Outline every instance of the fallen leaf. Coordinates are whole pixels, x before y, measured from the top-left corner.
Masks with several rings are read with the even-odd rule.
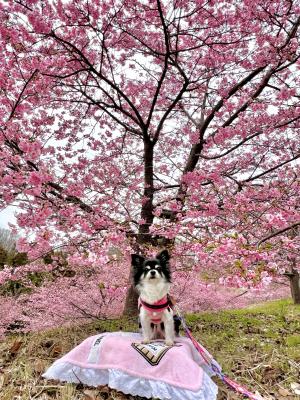
[[[290,385],[292,390],[296,395],[300,395],[300,383],[294,382],[293,381]]]
[[[292,394],[286,389],[284,388],[279,388],[279,389],[278,391],[281,396],[286,397]]]
[[[9,351],[12,356],[15,356],[19,350],[23,342],[21,341],[16,340],[12,346]]]
[[[295,389],[299,389],[300,387],[300,383],[294,382],[293,381],[290,385],[293,390]]]
[[[120,392],[114,392],[113,396],[112,396],[114,400],[127,400],[127,395],[124,394]]]
[[[255,391],[255,395],[258,400],[268,400],[266,398],[261,395],[258,391]]]
[[[102,386],[100,387],[99,388],[99,392],[102,393],[108,393],[112,390],[107,386]]]
[[[1,375],[0,378],[0,390],[3,386],[4,387],[5,376],[3,375]]]
[[[279,367],[268,366],[264,368],[263,373],[262,383],[272,384],[281,380],[283,376],[283,372],[281,368]]]
[[[38,359],[36,360],[35,360],[33,364],[33,368],[36,373],[41,374],[45,371],[45,364],[43,360]]]
[[[51,349],[50,351],[50,355],[53,357],[55,357],[61,354],[62,352],[62,346],[59,344],[54,344]]]
[[[97,400],[97,397],[98,391],[92,390],[86,390],[83,392],[84,396],[84,400]]]

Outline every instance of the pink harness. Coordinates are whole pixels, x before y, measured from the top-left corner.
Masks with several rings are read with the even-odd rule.
[[[155,324],[159,324],[161,322],[162,312],[167,309],[170,308],[171,304],[170,300],[169,300],[168,296],[164,296],[163,298],[152,304],[147,303],[144,301],[139,297],[138,301],[138,305],[139,311],[141,307],[142,307],[147,310],[148,314],[150,314],[151,322]]]

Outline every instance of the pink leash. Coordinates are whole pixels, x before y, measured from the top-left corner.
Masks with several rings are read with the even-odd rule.
[[[201,356],[213,374],[217,375],[223,382],[227,384],[228,387],[235,391],[252,400],[261,400],[261,396],[257,396],[236,382],[232,380],[223,373],[221,367],[208,351],[200,344],[196,340],[192,335],[187,325],[185,320],[181,314],[177,306],[175,304],[174,308],[182,324],[185,331],[186,336],[191,340],[194,346]]]

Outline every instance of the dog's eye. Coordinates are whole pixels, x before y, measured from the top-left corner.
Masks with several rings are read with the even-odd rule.
[[[150,266],[146,266],[145,269],[147,271],[149,271],[151,269]]]

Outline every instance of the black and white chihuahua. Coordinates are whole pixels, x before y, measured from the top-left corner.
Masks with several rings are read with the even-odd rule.
[[[136,254],[132,254],[132,261],[134,284],[136,289],[140,295],[139,300],[139,314],[143,337],[143,343],[148,343],[152,340],[157,339],[164,338],[166,345],[171,346],[174,344],[175,332],[179,333],[179,321],[173,319],[174,315],[172,307],[172,303],[169,296],[169,292],[171,284],[171,274],[169,266],[169,254],[166,249],[152,258],[145,258]]]

